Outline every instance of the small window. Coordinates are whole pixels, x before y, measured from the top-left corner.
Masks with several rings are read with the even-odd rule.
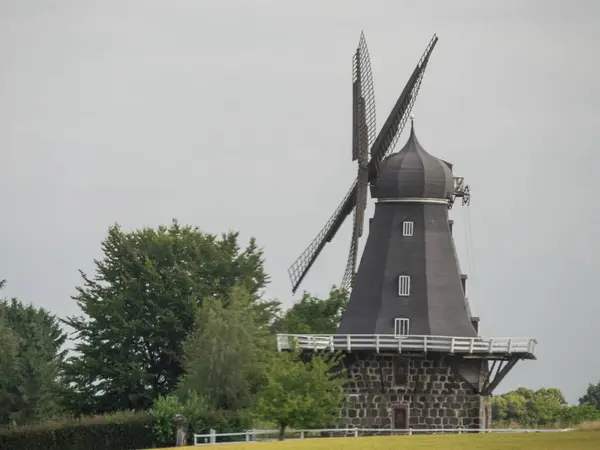
[[[400,275],[399,278],[398,295],[401,296],[409,296],[410,294],[410,276],[406,275]]]
[[[401,357],[395,357],[393,362],[394,382],[394,386],[407,386],[409,381],[409,359]]]
[[[395,318],[394,321],[394,332],[395,336],[405,336],[409,334],[409,328],[410,322],[408,318]]]
[[[414,228],[414,222],[410,221],[404,221],[403,224],[403,236],[413,236]]]

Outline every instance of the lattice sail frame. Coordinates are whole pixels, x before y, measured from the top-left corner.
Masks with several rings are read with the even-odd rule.
[[[354,209],[356,198],[356,191],[358,182],[356,179],[338,207],[321,230],[305,250],[289,268],[288,272],[293,286],[291,290],[295,293],[299,285],[322,250],[326,243],[330,242],[337,232],[345,219]]]
[[[340,285],[341,289],[350,290],[353,286],[357,263],[359,240],[363,233],[365,212],[368,192],[368,162],[369,150],[376,137],[376,116],[374,86],[368,49],[364,33],[361,32],[359,44],[353,59],[353,150],[353,160],[358,160],[356,198],[353,219],[353,229],[347,262],[342,281]]]
[[[378,177],[383,160],[393,151],[402,132],[416,100],[429,58],[439,38],[434,34],[395,105],[378,135],[376,140],[371,149],[371,159],[369,163],[369,181],[372,182]]]
[[[331,241],[348,215],[354,211],[354,225],[348,260],[341,286],[346,289],[353,284],[358,253],[358,243],[357,222],[361,219],[356,217],[356,209],[359,187],[358,177],[354,182],[341,203],[322,229],[296,261],[289,267],[288,271],[292,284],[292,291],[295,292],[327,242]],[[371,154],[371,158],[368,164],[367,182],[373,182],[378,177],[383,159],[392,151],[396,144],[410,114],[418,93],[429,58],[438,39],[434,34],[385,123],[373,143],[369,142]],[[358,48],[354,58],[358,63],[357,67],[361,67],[362,49],[364,45],[366,59],[370,74],[370,62],[366,48],[366,41],[362,33]],[[375,107],[373,93],[372,107],[374,124],[374,111]],[[368,103],[365,99],[365,117],[371,117],[366,113]],[[358,71],[361,82],[364,77],[364,72]],[[371,87],[372,90],[372,76],[369,75]],[[359,132],[358,137],[362,134],[364,140],[364,133]],[[364,91],[369,92],[368,85]],[[353,70],[353,82],[355,76]]]
[[[353,107],[353,161],[359,158],[359,149],[365,146],[370,149],[376,137],[376,115],[374,86],[369,53],[364,33],[361,32],[358,46],[352,61]]]

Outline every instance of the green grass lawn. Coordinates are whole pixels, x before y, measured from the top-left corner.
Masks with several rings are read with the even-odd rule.
[[[453,435],[401,436],[349,438],[321,438],[275,442],[228,444],[224,446],[210,446],[222,450],[353,450],[434,450],[550,450],[600,450],[600,432],[589,432],[575,431],[574,432],[542,433]],[[197,450],[199,447],[177,447],[177,450]]]

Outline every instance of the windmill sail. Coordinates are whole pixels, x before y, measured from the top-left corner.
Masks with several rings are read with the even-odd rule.
[[[354,118],[353,129],[356,136],[356,154],[352,158],[358,160],[358,182],[356,196],[356,211],[354,223],[354,228],[357,239],[363,235],[364,211],[366,207],[368,178],[368,150],[375,140],[376,132],[375,100],[372,73],[366,40],[362,32],[353,61],[353,100]]]
[[[363,146],[370,147],[374,141],[376,136],[376,117],[374,87],[369,53],[364,33],[361,33],[359,44],[353,58],[353,125],[353,151],[352,160],[358,159],[359,155],[359,149]]]
[[[417,96],[429,58],[437,42],[438,38],[434,35],[414,70],[408,82],[402,92],[384,125],[378,135],[371,149],[371,160],[369,164],[369,181],[375,181],[381,169],[381,164],[384,158],[393,150],[409,116]]]
[[[419,62],[382,129],[376,139],[374,90],[369,55],[363,33],[353,60],[353,141],[352,156],[353,160],[358,159],[359,167],[357,178],[343,200],[323,228],[297,260],[287,269],[295,292],[327,242],[331,241],[347,217],[354,211],[354,226],[348,259],[341,287],[349,287],[353,281],[358,254],[358,239],[362,236],[368,184],[375,181],[379,173],[383,159],[394,147],[414,104],[429,58],[438,38],[434,35]],[[371,152],[371,159],[368,158],[369,147]]]
[[[345,219],[352,211],[355,205],[356,195],[357,181],[355,181],[341,203],[322,229],[296,261],[287,269],[293,286],[292,291],[295,293],[299,285],[322,250],[326,243],[331,241],[343,223]]]
[[[369,148],[375,139],[376,131],[375,101],[372,74],[369,55],[365,37],[362,32],[359,44],[353,59],[353,160],[358,160],[358,182],[356,192],[356,205],[353,218],[353,229],[347,262],[340,288],[348,290],[352,287],[356,270],[358,255],[358,242],[363,233],[365,208],[366,210],[368,179],[368,156]]]

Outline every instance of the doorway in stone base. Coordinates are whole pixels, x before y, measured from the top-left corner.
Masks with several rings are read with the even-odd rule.
[[[394,405],[392,409],[393,429],[405,430],[409,428],[409,411],[407,405]]]

